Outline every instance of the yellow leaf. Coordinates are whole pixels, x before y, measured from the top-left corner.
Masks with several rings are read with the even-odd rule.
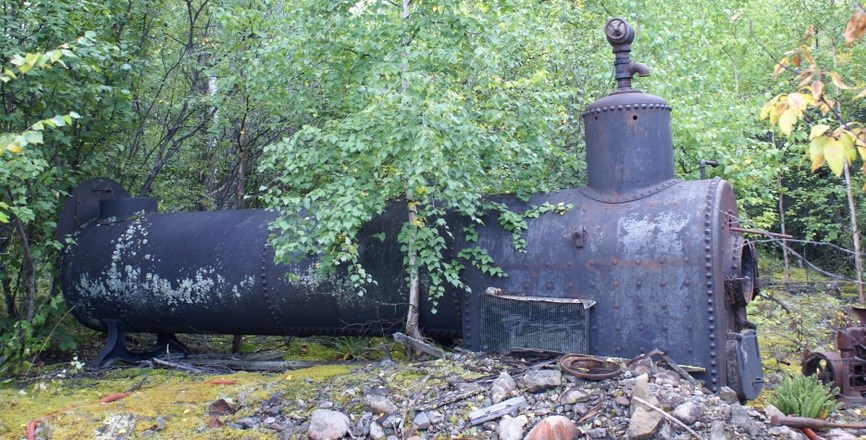
[[[853,98],[855,99],[861,99],[865,97],[866,97],[866,89],[865,89],[862,91]]]
[[[828,125],[823,124],[819,124],[812,127],[811,130],[809,139],[812,140],[819,136],[824,135],[831,127]]]
[[[800,73],[797,77],[798,81],[799,79],[798,87],[801,88],[805,87],[811,83],[814,76],[814,74],[811,69],[810,70],[806,70]]]
[[[772,110],[779,99],[780,95],[778,95],[772,99],[765,104],[761,111],[760,116],[760,120],[763,120],[769,116]]]
[[[811,169],[813,172],[819,169],[823,165],[824,161],[824,157],[823,150],[826,144],[829,139],[825,136],[821,136],[814,139],[810,142],[809,149],[810,158],[812,162],[812,167]]]
[[[799,54],[796,54],[792,57],[791,62],[796,68],[799,68],[801,64],[801,59]]]
[[[866,147],[866,129],[862,128],[856,128],[851,131],[855,138],[855,145]],[[866,156],[863,157],[866,158]]]
[[[780,99],[775,105],[773,109],[770,113],[770,123],[773,125],[778,124],[779,119],[782,114],[787,110],[787,99]]]
[[[14,143],[7,146],[7,150],[13,153],[18,154],[22,152],[23,148],[19,145],[15,143]]]
[[[778,125],[783,134],[787,136],[791,134],[794,126],[798,122],[798,117],[796,111],[790,108],[785,110],[779,118]]]
[[[815,101],[819,101],[822,99],[824,91],[824,83],[819,80],[812,82],[811,87],[811,92],[812,96]]]
[[[780,73],[785,69],[785,65],[789,64],[788,63],[788,58],[786,57],[779,61],[780,62],[775,65],[774,69],[773,78],[777,78]]]
[[[798,116],[802,116],[803,113],[807,106],[806,101],[803,94],[797,93],[790,93],[787,98],[788,104],[789,107],[794,109]]]
[[[833,173],[837,176],[841,176],[844,169],[845,160],[846,161],[842,145],[838,140],[830,139],[825,146],[823,150],[824,158]]]
[[[857,149],[859,151],[860,157],[866,159],[866,147],[862,147],[858,146]],[[866,163],[863,164],[866,165]]]
[[[841,134],[838,141],[842,148],[842,150],[847,161],[850,165],[857,157],[857,151],[854,145],[854,136],[850,132],[846,131]]]
[[[844,83],[841,77],[838,73],[834,72],[831,72],[830,75],[833,82],[835,86],[841,89],[851,89],[854,87],[848,85]]]

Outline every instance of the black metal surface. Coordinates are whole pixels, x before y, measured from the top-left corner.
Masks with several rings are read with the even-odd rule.
[[[428,302],[421,305],[421,325],[426,335],[445,338],[462,336],[467,349],[503,348],[482,338],[483,296],[488,287],[525,299],[578,299],[596,302],[583,322],[591,324],[579,348],[587,354],[629,358],[660,348],[678,364],[699,367],[697,375],[712,391],[729,384],[743,398],[752,398],[761,390],[761,366],[753,325],[747,320],[746,307],[757,291],[757,265],[754,250],[741,234],[733,189],[723,179],[681,181],[674,178],[669,106],[663,99],[632,90],[631,76],[648,74],[646,67],[632,62],[628,55],[635,32],[624,21],[611,20],[606,28],[616,56],[615,67],[619,90],[589,106],[584,115],[589,181],[586,187],[536,195],[527,203],[509,195],[491,198],[521,212],[542,203],[573,205],[567,212],[527,219],[525,252],[515,250],[512,233],[498,226],[498,212],[486,215],[476,243],[458,237],[447,247],[452,258],[462,249],[480,245],[509,276],[499,279],[470,267],[462,276],[472,293],[449,290],[434,315]],[[61,273],[64,294],[77,318],[92,328],[105,329],[116,322],[118,331],[301,335],[389,333],[402,327],[408,307],[403,259],[397,237],[407,215],[404,206],[394,205],[361,230],[360,260],[377,282],[360,297],[341,273],[326,278],[315,272],[315,256],[291,265],[277,265],[267,239],[273,212],[258,210],[157,214],[148,200],[111,200],[103,203],[104,215],[99,215],[99,200],[127,196],[115,183],[103,179],[86,182],[73,195],[61,217],[61,233],[74,233],[75,242],[62,252]],[[568,332],[549,333],[551,339],[525,348],[569,347]],[[549,323],[550,328],[571,328],[568,313]],[[500,334],[518,334],[519,329],[499,326]],[[460,220],[451,214],[452,230],[461,230]],[[544,320],[534,320],[536,334]]]
[[[105,320],[119,320],[123,330],[163,333],[296,334],[318,333],[337,334],[363,334],[386,333],[399,329],[408,309],[401,256],[396,239],[404,213],[397,206],[367,225],[360,248],[362,264],[369,268],[378,284],[362,296],[357,295],[350,282],[340,274],[325,278],[314,272],[315,259],[307,259],[291,266],[275,265],[273,251],[267,243],[268,224],[277,217],[272,211],[248,210],[139,215],[123,220],[99,219],[80,229],[74,236],[76,244],[65,249],[61,259],[61,279],[65,296],[78,320],[93,328],[105,329]],[[435,316],[426,303],[421,321],[431,332],[454,336],[460,334],[456,307],[446,307],[451,298],[445,297]],[[387,234],[384,242],[373,236],[380,232]],[[287,279],[288,272],[297,275],[291,280]]]

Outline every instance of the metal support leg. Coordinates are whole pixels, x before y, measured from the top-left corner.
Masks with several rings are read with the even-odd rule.
[[[179,341],[173,333],[161,333],[157,334],[157,341],[154,349],[140,353],[132,352],[128,350],[126,342],[126,331],[121,329],[121,321],[117,320],[103,320],[108,330],[107,340],[105,346],[97,356],[91,363],[90,367],[96,369],[109,365],[118,360],[129,363],[135,363],[153,358],[168,352],[177,353],[183,353],[185,358],[190,352],[185,345]]]

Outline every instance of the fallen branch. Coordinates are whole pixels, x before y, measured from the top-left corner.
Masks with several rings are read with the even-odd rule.
[[[475,396],[483,392],[484,388],[477,386],[472,386],[465,390],[461,390],[443,395],[435,399],[423,403],[417,408],[421,411],[426,411],[430,410]]]
[[[832,429],[836,428],[847,429],[866,429],[866,423],[840,423],[804,417],[782,416],[772,416],[770,422],[772,426],[784,425],[792,428],[805,429]]]
[[[223,368],[234,371],[259,371],[278,372],[306,368],[326,364],[326,362],[294,361],[263,361],[236,359],[192,359],[188,362],[196,367],[209,368]]]
[[[149,360],[157,365],[163,366],[163,367],[182,370],[197,374],[201,374],[205,372],[200,369],[187,365],[179,363],[166,361],[159,358],[153,358]]]
[[[585,422],[597,416],[603,404],[599,403],[593,407],[589,410],[576,421],[576,424],[580,424]]]
[[[418,339],[411,337],[400,332],[397,332],[392,335],[395,341],[406,346],[440,359],[444,359],[448,358],[447,353],[440,349],[432,345]]]
[[[632,396],[632,399],[645,406],[659,413],[668,420],[689,432],[693,436],[699,440],[703,440],[696,432],[680,421],[663,410],[641,398],[636,396]]]

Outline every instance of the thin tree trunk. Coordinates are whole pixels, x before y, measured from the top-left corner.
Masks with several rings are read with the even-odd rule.
[[[19,218],[13,214],[12,219],[14,223],[15,229],[22,243],[22,250],[24,259],[23,264],[27,289],[26,320],[28,323],[32,322],[35,310],[36,291],[35,274],[35,264],[30,247],[29,238],[25,229]],[[10,191],[7,187],[7,194],[11,200],[15,199]]]
[[[406,196],[407,200],[408,218],[412,231],[408,245],[409,250],[408,259],[410,274],[409,305],[406,326],[406,331],[408,335],[414,338],[419,339],[423,338],[419,326],[420,304],[420,291],[419,268],[416,267],[417,259],[417,252],[415,248],[415,244],[417,235],[417,228],[416,224],[417,216],[417,207],[413,199],[412,190],[407,190]]]
[[[420,286],[419,271],[416,266],[417,260],[417,252],[415,248],[417,233],[416,227],[417,213],[417,208],[412,189],[407,187],[406,195],[408,215],[408,220],[413,230],[408,242],[408,260],[410,271],[409,308],[406,325],[406,331],[409,336],[419,339],[423,337],[419,329],[420,293]],[[405,35],[403,41],[404,49],[401,67],[401,92],[405,98],[408,93],[408,53],[410,41],[409,35]],[[401,17],[404,22],[408,21],[410,14],[410,0],[402,0],[402,10]]]
[[[848,163],[844,161],[844,178],[850,215],[850,225],[853,238],[857,286],[858,294],[858,299],[861,304],[866,303],[866,295],[864,295],[862,262],[860,234],[857,223],[855,207]]]
[[[238,160],[237,177],[235,189],[235,209],[244,209],[244,197],[246,178],[246,171],[245,166],[247,159],[248,152],[247,145],[247,139],[245,123],[245,117],[242,121],[238,138]]]
[[[790,274],[790,264],[787,246],[787,241],[783,237],[782,242],[782,247],[784,262],[785,283],[786,283],[791,281]],[[779,209],[781,229],[781,233],[785,236],[786,232],[785,209],[783,200],[784,196],[783,192],[780,192],[778,205]],[[784,189],[781,178],[778,178],[778,182],[780,189]]]

